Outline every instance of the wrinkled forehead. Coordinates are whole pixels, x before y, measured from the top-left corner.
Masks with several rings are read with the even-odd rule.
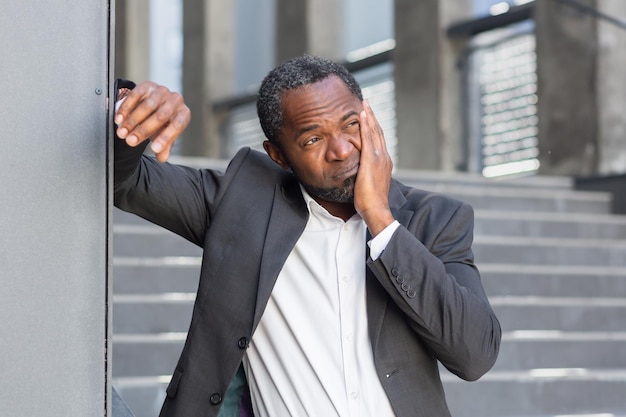
[[[285,94],[281,109],[283,121],[280,131],[290,137],[297,137],[304,133],[318,129],[336,127],[345,122],[348,118],[358,114],[362,109],[362,103],[347,87],[340,79],[334,80],[329,79],[303,88],[295,89]]]
[[[320,80],[283,91],[281,95],[281,109],[283,114],[288,110],[287,106],[291,106],[295,103],[303,101],[330,102],[340,99],[345,99],[351,96],[357,100],[359,99],[350,90],[342,79],[332,74]]]

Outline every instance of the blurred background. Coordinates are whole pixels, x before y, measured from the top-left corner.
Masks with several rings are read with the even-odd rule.
[[[192,122],[174,150],[174,160],[190,165],[221,168],[242,145],[260,149],[263,137],[255,112],[255,93],[266,72],[285,59],[306,53],[328,57],[345,64],[360,83],[384,129],[398,178],[413,186],[444,192],[473,204],[476,212],[475,253],[484,284],[504,329],[502,352],[494,369],[476,383],[465,383],[441,370],[454,417],[626,416],[626,120],[626,2],[622,0],[136,0],[116,0],[116,76],[137,81],[152,80],[181,92],[192,111]],[[198,278],[201,251],[171,234],[116,211],[114,230],[114,384],[139,417],[156,415],[185,337]]]
[[[621,0],[551,0],[543,1],[443,0],[439,1],[383,0],[119,0],[116,6],[116,75],[139,81],[150,79],[183,93],[193,112],[192,124],[177,151],[184,156],[230,157],[241,145],[259,146],[262,136],[254,124],[254,95],[262,78],[272,67],[290,57],[306,53],[325,56],[347,64],[363,84],[371,101],[377,103],[398,168],[480,172],[489,177],[521,172],[568,175],[616,174],[626,172],[626,147],[622,146],[626,123],[621,113],[626,99],[626,83],[621,79],[626,70],[626,32],[625,27],[626,5]]]

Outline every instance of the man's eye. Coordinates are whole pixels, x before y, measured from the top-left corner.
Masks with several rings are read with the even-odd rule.
[[[359,127],[359,121],[357,120],[356,120],[349,122],[346,126],[346,128],[350,128]]]
[[[320,138],[318,137],[315,137],[311,138],[304,143],[305,146],[310,145],[320,140]]]

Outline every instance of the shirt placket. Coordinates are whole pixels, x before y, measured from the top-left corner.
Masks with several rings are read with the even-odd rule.
[[[361,392],[359,380],[357,351],[355,345],[355,341],[357,320],[356,315],[358,302],[358,284],[353,265],[358,264],[359,251],[354,249],[355,235],[359,231],[358,222],[350,221],[344,224],[339,232],[336,256],[338,286],[340,309],[341,343],[344,367],[344,374],[348,408],[352,417],[358,417],[361,413]]]

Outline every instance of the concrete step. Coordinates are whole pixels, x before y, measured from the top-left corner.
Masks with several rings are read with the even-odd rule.
[[[113,321],[113,334],[128,334],[173,333],[186,332],[190,325],[195,293],[165,293],[163,294],[152,294],[114,295],[112,311]]]
[[[156,377],[113,377],[112,381],[113,385],[128,407],[134,413],[135,417],[154,417],[158,416],[165,399],[165,390],[170,380],[171,373]]]
[[[151,225],[153,224],[144,219],[140,217],[130,213],[124,211],[114,207],[113,212],[113,219],[114,227],[118,225]]]
[[[488,294],[492,296],[505,295],[525,296],[530,295],[553,297],[561,296],[626,297],[626,267],[549,265],[533,265],[513,263],[508,264],[494,263],[479,263],[483,284]],[[113,294],[128,294],[186,292],[196,292],[198,283],[201,257],[131,258],[126,257],[115,257],[113,268]]]
[[[393,177],[402,182],[428,189],[440,185],[453,185],[472,186],[500,188],[521,188],[564,190],[569,190],[574,189],[575,183],[572,177],[562,176],[531,175],[491,178],[487,178],[478,173],[411,170],[396,169],[393,174]]]
[[[611,266],[621,267],[626,266],[626,239],[585,239],[563,238],[543,238],[508,236],[491,236],[477,235],[473,247],[477,264],[496,263],[512,263],[532,265],[545,265],[596,266],[600,267]]]
[[[583,332],[587,331],[614,332],[623,331],[626,320],[626,298],[553,297],[536,297],[499,296],[489,298],[504,332],[509,332],[519,330],[552,330],[557,329],[564,332]]]
[[[542,368],[626,369],[626,332],[565,332],[558,330],[550,331],[517,331],[505,333],[497,362],[492,371],[515,371]],[[113,340],[113,374],[117,377],[148,376],[166,375],[172,372],[184,345],[186,333],[166,333],[162,334],[116,334]]]
[[[589,267],[583,266],[508,264],[480,263],[479,267],[484,287],[490,296],[502,295],[562,297],[577,296],[604,297],[626,297],[626,267]],[[197,290],[201,257],[187,258],[164,257],[160,258],[137,258],[115,257],[113,269],[113,294],[167,293],[176,292],[193,292]]]
[[[174,264],[175,260],[181,260],[171,257],[164,257],[171,261],[167,264],[159,264],[155,262],[151,264],[145,264],[147,259],[131,258],[119,258],[114,258],[113,273],[113,294],[167,293],[178,292],[195,292],[198,286],[200,267],[200,257],[192,258],[195,263],[184,263]],[[130,261],[136,261],[132,265]]]
[[[524,371],[491,371],[477,382],[465,382],[452,375],[443,375],[444,386],[452,415],[456,417],[531,417],[558,416],[613,417],[626,415],[626,369],[601,370],[573,368],[575,369],[535,369]]]
[[[443,183],[445,184],[434,184],[426,189],[435,192],[442,193],[468,203],[478,210],[483,209],[509,211],[551,212],[564,213],[585,213],[606,214],[610,213],[612,196],[608,193],[552,189],[535,189],[515,187],[496,187],[468,186]]]
[[[173,372],[185,342],[186,333],[142,334],[115,334],[113,338],[112,360],[112,373],[117,377],[149,376],[168,375]]]
[[[626,417],[626,369],[600,370],[599,369],[535,369],[527,371],[492,371],[476,382],[465,382],[453,375],[443,372],[442,377],[446,394],[452,415],[456,417],[596,417]],[[138,417],[153,417],[158,414],[165,396],[165,389],[170,379],[169,375],[152,377],[131,377],[113,378],[113,384],[122,397]]]
[[[498,237],[507,238],[506,245],[510,245],[516,242],[513,238],[546,238],[545,242],[534,240],[528,242],[532,244],[555,246],[563,243],[563,241],[546,239],[567,239],[564,243],[572,245],[583,239],[593,242],[600,239],[608,239],[609,243],[618,242],[618,246],[626,246],[626,216],[577,214],[512,212],[489,210],[476,211],[475,234],[477,242],[494,240]],[[115,242],[113,249],[114,256],[201,256],[201,248],[167,230],[148,224],[116,224],[113,229]]]
[[[113,255],[116,256],[154,257],[163,256],[202,256],[202,248],[169,231],[154,225],[122,224],[116,224],[113,228],[115,243],[113,246]]]
[[[504,331],[523,330],[549,330],[558,329],[564,331],[621,331],[626,320],[626,298],[612,298],[564,297],[560,298],[499,296],[490,298],[491,303],[499,319]],[[163,333],[188,331],[195,293],[172,293],[170,294],[138,295],[113,295],[113,333]]]
[[[626,321],[626,298],[610,297],[601,298],[581,297],[498,296],[491,296],[490,301],[499,319],[504,331],[521,330],[547,330],[558,329],[564,331],[620,331]],[[164,293],[162,294],[116,294],[113,298],[113,333],[156,333],[185,332],[189,325],[196,293]]]
[[[620,215],[577,213],[563,213],[520,211],[488,210],[480,209],[475,211],[475,235],[543,237],[580,238],[597,239],[601,238],[612,239],[626,239],[626,216]],[[188,241],[166,230],[151,224],[142,219],[134,221],[129,218],[125,222],[114,225],[114,254],[122,256],[130,254],[137,255],[156,256],[164,252],[164,255],[183,254],[199,254],[201,249]],[[171,248],[171,253],[167,253],[167,248]]]
[[[482,263],[478,265],[480,271],[483,284],[488,295],[492,297],[501,296],[532,296],[555,297],[626,297],[626,267],[588,266],[550,265],[518,264]]]
[[[567,238],[604,239],[626,239],[626,215],[611,215],[580,213],[566,213],[494,210],[481,210],[475,210],[475,235],[504,236],[544,237]]]
[[[559,330],[549,331],[516,331],[504,333],[498,359],[493,368],[494,371],[526,370],[530,369],[547,368],[621,369],[626,369],[626,332],[566,332]]]
[[[154,417],[158,416],[165,398],[165,391],[170,380],[171,374],[154,377],[114,377],[111,382],[121,397],[126,403],[136,417]]]

